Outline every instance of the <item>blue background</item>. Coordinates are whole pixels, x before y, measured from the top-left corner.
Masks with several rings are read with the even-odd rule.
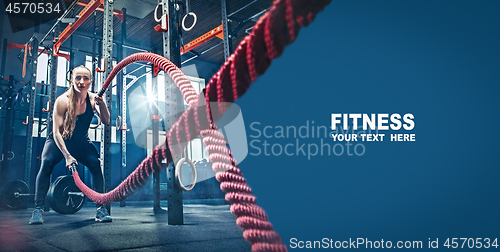
[[[401,131],[388,133],[415,133],[417,142],[385,142],[365,143],[366,151],[363,156],[317,156],[308,161],[306,156],[254,156],[250,155],[239,165],[257,197],[257,203],[266,210],[275,229],[282,237],[286,246],[292,237],[302,240],[320,240],[325,237],[336,240],[367,238],[372,241],[422,241],[425,249],[429,238],[439,238],[440,249],[446,238],[499,238],[500,150],[499,146],[500,70],[500,1],[332,1],[310,26],[302,29],[297,38],[237,103],[241,108],[247,130],[247,136],[257,134],[249,128],[251,122],[260,122],[262,126],[303,126],[308,121],[330,128],[331,113],[413,113],[416,127],[410,132]],[[281,139],[271,138],[268,143],[295,143],[295,139]],[[305,143],[319,143],[318,139],[301,139]]]

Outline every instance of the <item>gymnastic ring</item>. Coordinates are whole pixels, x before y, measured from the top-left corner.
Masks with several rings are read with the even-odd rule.
[[[118,115],[115,121],[115,125],[117,130],[119,130],[121,127],[121,122],[122,124],[121,117],[122,116]]]
[[[161,22],[161,18],[159,19],[157,19],[157,10],[160,5],[161,4],[157,4],[157,5],[154,12],[154,18],[156,22]]]
[[[194,165],[192,161],[186,158],[181,158],[177,163],[176,167],[175,168],[175,182],[185,191],[189,191],[193,189],[196,183],[197,179],[197,173]],[[182,177],[181,170],[182,164],[185,162],[187,162],[190,166],[194,174],[194,177],[192,182],[190,186],[186,188],[182,183]]]
[[[94,129],[98,128],[100,126],[101,122],[101,120],[99,116],[98,116],[94,113],[93,115],[97,117],[98,121],[97,125],[95,126],[91,126],[88,128]]]
[[[197,21],[197,17],[195,13],[191,12],[190,12],[184,16],[182,22],[182,27],[185,31],[189,31],[195,26]],[[186,28],[184,22],[185,24],[185,20],[188,15],[192,15],[194,18],[194,20],[192,26],[190,28]]]
[[[72,70],[73,69],[69,70],[66,72],[66,80],[69,82],[71,82]]]

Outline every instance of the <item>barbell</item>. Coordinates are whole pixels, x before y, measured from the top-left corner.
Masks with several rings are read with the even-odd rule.
[[[15,192],[14,195],[17,198],[23,196],[34,196],[34,194],[22,194],[18,192]],[[76,195],[82,197],[84,197],[84,194],[81,192],[68,192],[68,195]]]
[[[81,209],[85,202],[85,196],[78,188],[74,182],[72,175],[59,176],[50,186],[47,195],[47,200],[53,210],[61,214],[71,214],[75,213]],[[30,194],[28,186],[23,180],[11,180],[0,188],[0,205],[6,209],[11,210],[15,210],[23,208],[26,204],[29,196],[34,196],[34,194]]]
[[[52,184],[51,184],[47,193],[47,201],[53,210],[61,214],[71,214],[75,213],[81,209],[85,202],[85,196],[76,185],[72,175],[59,176]],[[6,209],[11,210],[17,210],[25,207],[29,196],[34,196],[34,194],[30,194],[28,185],[23,180],[10,180],[1,187],[0,188],[0,205]],[[175,174],[176,182],[184,191],[188,191],[192,190],[196,183],[197,179],[197,174],[193,163],[188,159],[184,158],[178,161]],[[182,182],[181,166],[183,162],[187,162],[193,171],[193,180],[187,188]],[[72,166],[72,171],[76,170],[76,166]]]

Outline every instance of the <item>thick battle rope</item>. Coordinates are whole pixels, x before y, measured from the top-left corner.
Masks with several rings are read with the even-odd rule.
[[[222,115],[227,108],[222,102],[232,102],[245,93],[252,82],[266,71],[270,64],[271,60],[280,56],[286,45],[294,41],[301,27],[309,25],[317,15],[331,0],[276,0],[268,12],[261,17],[254,27],[251,34],[245,37],[235,51],[208,83],[205,99],[202,94],[196,96],[189,82],[185,81],[182,72],[176,67],[161,56],[149,53],[141,53],[132,55],[126,58],[115,67],[106,80],[100,93],[101,96],[118,72],[130,63],[137,61],[147,61],[159,66],[172,77],[190,106],[167,133],[167,141],[155,147],[152,153],[115,189],[107,193],[101,194],[92,190],[82,183],[77,172],[73,173],[77,185],[88,198],[97,203],[106,205],[115,202],[123,200],[144,186],[148,181],[152,172],[159,172],[162,168],[161,161],[166,158],[171,161],[181,154],[187,143],[201,133],[216,175],[216,179],[221,182],[221,188],[226,194],[225,199],[231,203],[231,212],[237,216],[237,225],[244,229],[243,235],[246,240],[252,243],[252,251],[287,251],[286,246],[282,244],[280,236],[273,230],[263,209],[255,204],[256,200],[235,161],[232,157],[223,136],[210,126],[219,118],[212,118],[213,114]],[[219,106],[207,106],[211,102],[221,102]],[[160,170],[153,169],[158,166]]]
[[[186,100],[188,104],[191,104],[197,96],[196,92],[192,86],[190,81],[175,64],[174,64],[160,55],[152,53],[137,53],[127,57],[117,64],[113,69],[105,81],[101,90],[99,91],[98,96],[102,96],[106,90],[112,82],[116,75],[125,67],[130,64],[134,62],[140,61],[144,61],[152,63],[158,66],[168,74],[178,86],[183,96]]]
[[[256,205],[256,198],[252,195],[250,187],[246,184],[246,180],[232,158],[223,135],[216,130],[211,129],[201,131],[201,135],[204,143],[209,154],[209,158],[212,163],[212,168],[216,173],[216,178],[220,183],[221,190],[225,192],[225,200],[231,203],[230,212],[237,216],[236,222],[238,226],[244,229],[243,235],[246,240],[252,243],[252,251],[286,251],[286,246],[282,244],[280,236],[272,229],[272,225],[268,220],[267,216],[263,209]]]

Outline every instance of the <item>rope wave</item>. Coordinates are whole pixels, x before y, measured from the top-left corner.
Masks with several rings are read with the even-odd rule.
[[[236,222],[238,226],[244,229],[243,235],[246,240],[252,243],[252,251],[287,251],[286,246],[282,243],[281,238],[273,229],[264,210],[256,205],[256,199],[232,156],[223,135],[214,128],[213,123],[217,118],[212,118],[214,114],[222,115],[227,108],[227,103],[233,102],[245,93],[256,78],[264,73],[270,65],[272,60],[280,56],[286,46],[295,40],[301,27],[307,26],[313,21],[315,17],[332,0],[276,0],[268,11],[260,18],[254,27],[251,34],[244,38],[233,53],[209,82],[206,89],[206,94],[197,95],[191,84],[178,67],[160,55],[149,53],[138,53],[129,56],[116,65],[107,78],[99,95],[103,94],[117,74],[126,66],[137,61],[145,61],[155,64],[171,76],[190,106],[167,133],[167,141],[155,147],[152,152],[123,182],[110,192],[101,194],[90,189],[81,180],[77,172],[72,173],[76,184],[85,195],[94,202],[105,205],[126,199],[145,185],[153,172],[161,172],[164,168],[161,163],[163,159],[174,160],[180,156],[188,142],[197,136],[201,135],[216,173],[216,179],[221,182],[221,190],[226,193],[225,198],[231,205],[230,212],[237,216]],[[207,106],[214,102],[219,102],[219,106]]]

